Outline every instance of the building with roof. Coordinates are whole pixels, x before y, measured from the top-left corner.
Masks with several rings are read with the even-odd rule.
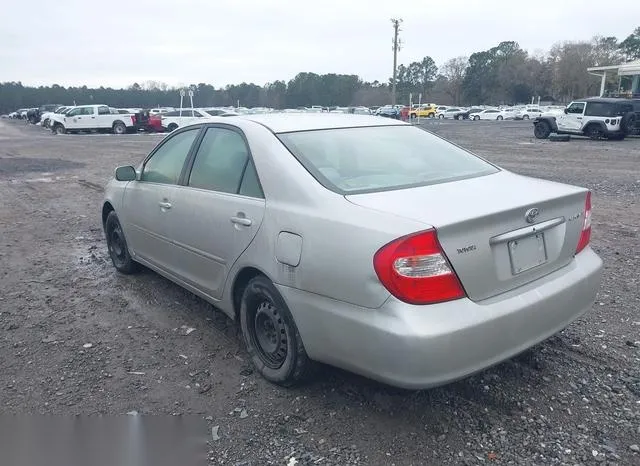
[[[640,60],[636,60],[618,65],[591,67],[587,69],[590,74],[601,77],[600,96],[622,97],[635,98],[640,98]],[[618,89],[613,91],[607,89],[607,78],[618,76]]]

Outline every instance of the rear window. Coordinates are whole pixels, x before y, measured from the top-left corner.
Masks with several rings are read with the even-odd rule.
[[[307,131],[278,134],[279,139],[308,171],[325,187],[341,194],[349,194],[397,189],[440,183],[490,174],[499,171],[493,165],[437,136],[415,127],[402,125],[398,126],[365,127]]]

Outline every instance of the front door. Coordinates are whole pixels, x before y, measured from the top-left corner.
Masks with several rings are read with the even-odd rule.
[[[193,128],[173,134],[165,139],[146,161],[143,166],[138,180],[129,183],[124,193],[123,206],[124,219],[123,224],[127,226],[125,233],[130,249],[138,256],[158,267],[171,271],[171,265],[174,261],[171,240],[171,224],[174,220],[174,194],[190,150],[201,128]]]
[[[240,131],[227,127],[208,127],[197,152],[185,184],[176,188],[171,235],[175,243],[177,256],[172,267],[182,279],[213,298],[220,299],[230,269],[255,236],[262,221],[265,208],[264,196],[248,148]]]
[[[583,116],[585,108],[585,102],[573,102],[566,108],[564,113],[556,117],[556,122],[560,131],[580,132],[583,125]]]

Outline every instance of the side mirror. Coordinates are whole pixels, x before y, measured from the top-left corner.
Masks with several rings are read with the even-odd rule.
[[[568,114],[567,108],[564,108],[563,110],[564,114]]]
[[[117,181],[132,181],[136,180],[137,176],[135,168],[132,166],[121,166],[116,169],[115,173],[115,177]]]

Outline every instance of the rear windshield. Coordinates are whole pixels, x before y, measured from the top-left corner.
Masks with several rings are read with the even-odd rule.
[[[397,126],[365,127],[307,131],[278,134],[279,139],[310,173],[325,187],[341,194],[349,194],[389,190],[440,183],[490,174],[499,171],[493,165],[437,136],[412,126]]]

